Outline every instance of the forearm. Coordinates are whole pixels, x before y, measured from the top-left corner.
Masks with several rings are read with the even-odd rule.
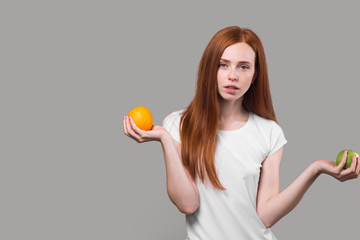
[[[312,185],[319,175],[319,171],[317,170],[316,163],[313,163],[290,185],[284,190],[267,201],[262,204],[258,206],[258,213],[261,219],[266,226],[269,227],[273,226],[274,224],[296,207],[308,189]]]
[[[166,135],[161,141],[165,161],[166,171],[167,191],[170,199],[178,208],[181,212],[187,214],[191,214],[198,208],[199,202],[199,196],[198,191],[196,185],[192,182],[191,178],[187,173],[182,163],[182,161],[175,144],[173,140],[170,135]]]

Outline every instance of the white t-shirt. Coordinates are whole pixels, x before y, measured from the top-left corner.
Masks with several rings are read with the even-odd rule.
[[[274,121],[263,118],[253,113],[250,113],[249,119],[245,125],[239,129],[230,131],[218,130],[218,138],[215,153],[215,162],[218,175],[220,182],[227,189],[224,191],[214,189],[210,183],[203,184],[199,179],[196,183],[199,191],[200,199],[199,207],[196,212],[190,215],[186,215],[186,220],[187,240],[236,240],[243,239],[250,240],[254,239],[259,240],[277,240],[270,229],[265,227],[256,211],[256,201],[261,167],[265,158],[275,152],[287,142],[280,126]],[[182,110],[170,114],[163,120],[163,126],[172,136],[176,141],[180,143],[179,126]]]

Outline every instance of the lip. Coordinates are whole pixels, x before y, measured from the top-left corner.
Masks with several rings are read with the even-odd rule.
[[[238,91],[240,89],[235,85],[228,85],[224,86],[225,91],[229,93],[234,93]],[[234,89],[229,88],[229,87],[233,87]]]
[[[224,88],[227,88],[232,87],[237,89],[238,91],[239,89],[240,88],[235,85],[231,85],[233,84],[224,86]]]

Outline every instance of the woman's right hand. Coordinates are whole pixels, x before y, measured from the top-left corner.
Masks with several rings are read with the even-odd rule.
[[[145,131],[138,128],[131,117],[125,116],[123,121],[124,133],[139,143],[155,140],[161,142],[163,148],[166,170],[167,191],[168,195],[171,200],[179,210],[181,212],[185,214],[192,214],[199,208],[199,192],[196,184],[182,163],[181,154],[181,145],[174,140],[172,138],[169,132],[161,126],[155,125],[149,131]]]
[[[126,116],[124,116],[123,122],[124,134],[133,139],[139,143],[141,143],[149,141],[161,141],[164,136],[165,138],[166,134],[168,134],[167,130],[162,127],[163,126],[153,125],[152,128],[148,131],[142,130],[136,126],[136,125],[132,117]]]

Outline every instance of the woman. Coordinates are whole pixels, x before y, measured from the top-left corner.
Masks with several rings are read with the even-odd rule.
[[[270,229],[276,222],[292,210],[299,202],[307,190],[321,173],[328,174],[342,181],[358,177],[360,170],[359,160],[354,157],[350,168],[343,170],[346,159],[346,153],[338,166],[331,160],[318,160],[312,163],[295,181],[280,193],[279,171],[283,150],[283,146],[286,142],[283,132],[277,122],[271,99],[265,56],[261,41],[255,33],[248,29],[236,27],[227,27],[216,33],[207,46],[200,62],[194,99],[185,110],[171,113],[163,122],[163,127],[154,125],[150,131],[141,131],[128,116],[124,116],[123,125],[125,134],[138,142],[144,142],[154,140],[161,142],[165,160],[167,179],[167,190],[170,199],[186,217],[187,240],[202,239],[276,239]]]

